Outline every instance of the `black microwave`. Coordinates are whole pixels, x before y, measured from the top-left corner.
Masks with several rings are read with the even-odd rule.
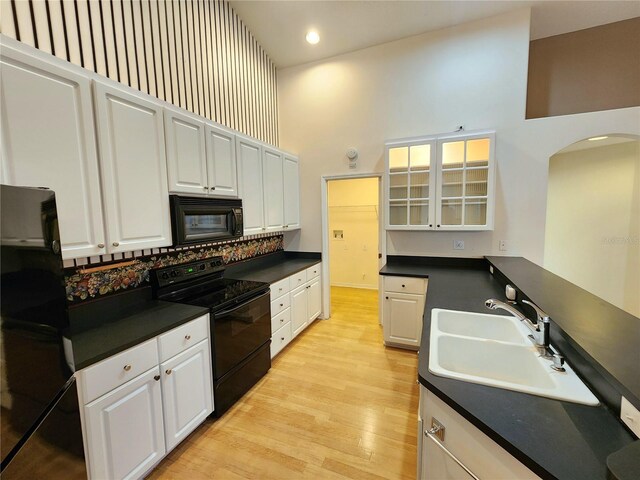
[[[175,195],[170,195],[170,203],[173,240],[173,246],[182,246],[202,244],[238,238],[243,235],[243,224],[242,201],[238,199],[219,199],[190,197]]]

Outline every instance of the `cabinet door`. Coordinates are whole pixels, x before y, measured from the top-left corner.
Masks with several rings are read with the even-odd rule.
[[[164,109],[166,148],[169,190],[176,193],[195,194],[207,194],[209,190],[207,179],[207,160],[205,150],[205,127],[203,122],[191,116],[173,109]]]
[[[139,94],[132,94],[128,89],[101,82],[95,82],[98,134],[101,156],[101,169],[108,242],[107,247],[111,253],[167,246],[171,245],[171,235],[162,108],[155,102]]]
[[[162,409],[162,402],[159,369],[155,367],[142,375],[92,402],[84,407],[88,452],[88,462],[91,479],[120,479],[139,478],[164,456],[165,450]]]
[[[305,285],[291,292],[291,321],[294,339],[308,324],[308,290]]]
[[[203,422],[213,409],[211,363],[209,349],[209,340],[205,339],[196,345],[169,360],[161,365],[166,444],[167,451],[171,450],[199,425]]]
[[[244,235],[261,233],[267,229],[264,224],[263,203],[263,186],[261,148],[260,144],[241,137],[236,137],[236,148],[238,167],[239,194],[242,199],[243,209]]]
[[[265,148],[263,148],[264,211],[265,219],[265,226],[267,231],[277,231],[283,229],[284,221],[283,171],[283,158],[278,152]]]
[[[285,154],[283,161],[284,201],[284,228],[287,230],[300,228],[300,205],[299,182],[299,162],[297,158]]]
[[[387,205],[386,228],[396,230],[426,230],[434,228],[436,171],[435,140],[431,137],[425,137],[411,141],[393,142],[386,146]]]
[[[308,285],[308,305],[309,323],[316,319],[321,313],[321,285],[320,278],[318,277]]]
[[[424,304],[424,296],[419,295],[385,292],[383,316],[383,327],[385,344],[394,344],[405,345],[413,347],[419,347],[422,328],[422,319]]]
[[[74,69],[59,65],[56,59],[46,60],[23,52],[6,44],[3,38],[0,60],[2,74],[0,79],[1,93],[0,101],[2,133],[1,147],[2,171],[2,183],[21,186],[46,186],[55,191],[63,258],[83,257],[106,253],[95,137],[90,79]]]
[[[472,476],[449,455],[437,445],[433,439],[425,436],[422,440],[422,449],[420,453],[422,460],[422,472],[419,480],[430,480],[434,479],[443,480],[477,480],[477,477]]]
[[[453,135],[438,140],[438,199],[436,215],[436,230],[491,230],[493,226],[494,196],[494,180],[495,164],[493,159],[495,136],[493,131],[475,134]]]
[[[209,193],[214,196],[233,197],[238,197],[237,177],[236,154],[235,135],[231,132],[207,123],[205,127],[206,137],[207,164]]]

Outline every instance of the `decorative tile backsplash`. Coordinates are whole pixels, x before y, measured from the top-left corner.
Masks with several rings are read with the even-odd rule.
[[[231,242],[189,248],[178,250],[164,249],[163,253],[139,256],[101,264],[93,264],[88,267],[106,266],[113,264],[114,268],[84,273],[84,267],[72,267],[65,270],[66,293],[68,301],[76,303],[149,284],[149,271],[154,268],[176,265],[196,260],[200,260],[216,256],[222,256],[225,264],[229,264],[283,250],[283,235],[277,234],[258,238],[242,239]],[[117,267],[123,261],[128,264]]]

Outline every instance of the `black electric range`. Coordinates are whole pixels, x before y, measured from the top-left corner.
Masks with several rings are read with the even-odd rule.
[[[210,308],[210,336],[212,357],[214,393],[214,416],[219,417],[261,378],[266,374],[271,365],[270,353],[271,321],[269,283],[224,278],[224,266],[222,257],[213,257],[206,259],[152,270],[151,277],[155,297],[161,300]]]

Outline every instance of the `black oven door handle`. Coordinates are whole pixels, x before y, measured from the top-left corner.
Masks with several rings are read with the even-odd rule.
[[[246,299],[237,305],[230,309],[225,310],[214,313],[214,318],[218,318],[226,316],[241,308],[245,307],[248,303],[257,300],[259,300],[265,297],[270,296],[270,292],[269,290],[257,296]]]
[[[237,222],[236,214],[234,210],[232,210],[229,215],[230,215],[230,229],[229,234],[234,235],[236,230]]]

